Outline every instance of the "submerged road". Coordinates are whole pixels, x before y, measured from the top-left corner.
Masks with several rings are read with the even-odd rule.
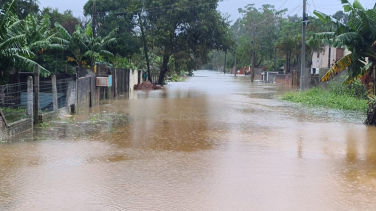
[[[279,96],[289,89],[282,85],[251,83],[249,78],[232,76],[208,71],[199,71],[185,82],[169,84],[165,90],[148,92],[136,91],[127,99],[119,99],[91,109],[91,115],[83,114],[53,124],[49,127],[38,129],[31,133],[18,136],[9,143],[0,144],[0,210],[40,211],[49,210],[228,210],[376,210],[376,128],[363,125],[359,116],[331,110],[307,108],[278,100]]]

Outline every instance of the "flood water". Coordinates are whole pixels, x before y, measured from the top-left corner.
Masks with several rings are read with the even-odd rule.
[[[171,83],[165,90],[148,92],[136,91],[127,99],[118,99],[92,109],[83,114],[53,123],[48,127],[37,129],[33,132],[20,135],[6,143],[0,144],[0,210],[40,211],[49,210],[245,210],[376,210],[376,128],[363,125],[361,116],[330,110],[303,107],[279,100],[279,96],[289,89],[283,85],[251,83],[249,78],[232,76],[208,71],[198,71],[196,76],[180,83]]]

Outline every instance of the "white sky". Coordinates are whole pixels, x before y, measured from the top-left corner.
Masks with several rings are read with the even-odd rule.
[[[275,5],[276,9],[282,8],[287,8],[290,10],[286,14],[293,15],[298,14],[300,17],[302,14],[302,0],[237,0],[223,0],[223,2],[219,3],[219,9],[222,13],[226,13],[230,15],[230,20],[236,21],[235,20],[240,17],[238,12],[238,8],[243,8],[249,4],[254,4],[258,7],[261,7],[262,4],[268,4]],[[40,4],[40,8],[47,7],[58,8],[60,12],[62,12],[68,9],[72,10],[75,16],[83,16],[83,7],[87,0],[39,0]],[[329,14],[333,14],[337,11],[342,9],[341,5],[340,0],[307,0],[307,11],[310,15],[316,9],[322,12]],[[376,0],[360,0],[363,6],[367,8],[372,8],[376,1]]]

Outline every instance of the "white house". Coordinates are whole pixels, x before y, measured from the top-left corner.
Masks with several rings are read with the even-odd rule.
[[[317,74],[319,73],[318,69],[321,68],[328,68],[332,67],[335,63],[337,61],[351,52],[346,49],[342,48],[338,48],[330,47],[329,49],[329,45],[325,45],[323,51],[319,53],[315,52],[313,55],[312,59],[311,74]]]

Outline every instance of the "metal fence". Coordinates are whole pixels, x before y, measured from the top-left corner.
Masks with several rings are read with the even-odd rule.
[[[56,87],[57,85],[57,92],[58,108],[62,108],[67,106],[67,94],[69,83],[73,79],[60,79],[62,80],[57,80]]]
[[[39,90],[39,107],[42,112],[48,112],[53,111],[53,100],[52,85],[51,81],[40,81]]]
[[[17,84],[12,84],[4,85],[0,86],[0,106],[3,112],[7,119],[8,123],[14,122],[22,119],[27,117],[27,83],[15,83]]]

